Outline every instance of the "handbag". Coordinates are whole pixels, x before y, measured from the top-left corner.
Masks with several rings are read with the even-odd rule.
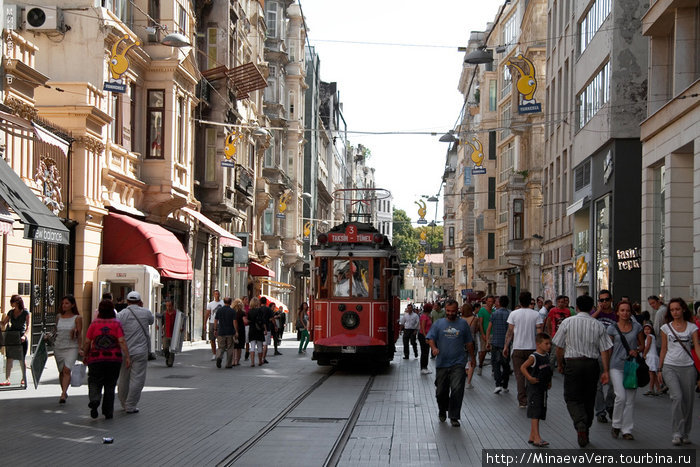
[[[636,376],[636,385],[633,387],[629,387],[624,383],[628,380],[623,376],[623,386],[627,389],[635,389],[638,387],[643,387],[650,383],[649,369],[644,358],[638,354],[635,358],[629,357],[625,363],[624,372],[628,371],[628,367],[627,362],[634,360],[636,364],[635,372]],[[620,339],[628,355],[629,355],[630,349],[628,342],[619,328],[617,324],[615,326],[620,336]]]
[[[86,365],[82,362],[76,361],[72,369],[71,374],[71,387],[80,387],[85,380],[86,372]]]
[[[636,359],[630,358],[625,361],[623,373],[623,387],[626,389],[638,389],[638,382],[637,371],[639,367],[637,363]]]
[[[151,347],[151,341],[149,335],[146,331],[145,327],[144,326],[141,322],[136,316],[130,308],[129,310],[131,314],[140,326],[143,332],[148,344],[148,359],[149,361],[156,360],[157,358],[155,352],[152,352]]]

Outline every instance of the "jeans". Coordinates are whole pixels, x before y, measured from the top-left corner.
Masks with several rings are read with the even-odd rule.
[[[307,347],[309,343],[309,331],[306,329],[302,329],[301,332],[301,337],[299,347],[299,353],[306,350]]]
[[[696,385],[696,370],[693,365],[687,366],[679,366],[664,364],[662,372],[663,380],[669,388],[669,393],[671,401],[671,427],[674,436],[679,436],[687,439],[692,426],[693,414],[693,408],[695,396],[694,392]]]
[[[450,367],[436,369],[436,378],[435,382],[436,388],[436,395],[438,407],[441,414],[447,412],[450,419],[460,419],[461,407],[464,394],[466,375],[464,365],[455,365]]]
[[[418,352],[416,340],[417,330],[415,329],[403,329],[403,341],[404,357],[408,358],[410,353],[409,340],[414,350],[414,355],[418,358]]]
[[[571,418],[577,431],[582,432],[587,432],[592,424],[594,413],[596,386],[600,376],[600,368],[596,359],[582,358],[584,359],[566,359],[564,371],[564,398]]]
[[[610,369],[609,374],[611,385],[613,386],[615,395],[614,408],[612,418],[612,427],[620,429],[623,434],[631,433],[634,425],[634,401],[636,393],[636,389],[625,389],[623,383],[623,375],[624,371],[619,369]]]
[[[429,346],[427,343],[425,335],[421,334],[418,334],[418,340],[420,344],[421,353],[420,356],[420,364],[421,370],[428,368],[428,362],[431,351]]]
[[[136,408],[141,396],[141,392],[145,384],[148,360],[148,353],[132,354],[130,356],[132,366],[128,369],[123,361],[119,375],[118,396],[120,401],[124,409],[128,411]]]
[[[615,402],[615,391],[613,385],[609,382],[607,390],[607,394],[604,394],[603,385],[600,381],[598,381],[596,390],[595,409],[595,415],[604,415],[612,412]],[[599,366],[602,373],[602,360],[598,359]]]
[[[517,398],[520,406],[527,406],[526,379],[520,370],[521,365],[525,362],[534,351],[534,349],[529,349],[525,350],[520,349],[516,350],[513,350],[512,355],[513,366],[517,385]]]
[[[88,365],[88,378],[89,408],[98,408],[102,403],[102,413],[106,416],[112,416],[114,410],[115,388],[119,374],[121,363],[117,362],[97,362]]]
[[[509,378],[511,372],[510,363],[508,358],[503,356],[503,347],[496,347],[492,346],[491,353],[492,368],[496,387],[501,387],[507,390]]]

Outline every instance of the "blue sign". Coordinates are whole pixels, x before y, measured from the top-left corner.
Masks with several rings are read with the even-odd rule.
[[[423,219],[418,219],[417,222],[417,224],[427,224],[427,220]]]
[[[487,168],[479,166],[481,167],[476,167],[472,168],[472,171],[471,171],[473,175],[482,174],[486,174],[486,169]]]
[[[542,111],[541,103],[530,103],[532,104],[520,105],[518,106],[518,110],[520,114],[538,113]]]
[[[235,161],[233,160],[222,160],[221,162],[221,166],[224,167],[231,168],[235,168]]]
[[[287,218],[286,217],[286,215],[281,213],[277,213],[276,216],[276,218],[283,219]]]
[[[112,92],[121,93],[126,93],[126,84],[125,84],[118,82],[104,82],[103,86],[103,90]]]

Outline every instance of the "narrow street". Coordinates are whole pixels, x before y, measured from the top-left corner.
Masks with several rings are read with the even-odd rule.
[[[474,375],[474,389],[466,390],[461,428],[453,428],[437,420],[433,375],[419,375],[419,360],[400,358],[401,348],[389,368],[378,372],[320,367],[310,360],[311,350],[303,356],[297,353],[294,334],[286,334],[280,356],[269,356],[270,365],[251,368],[246,363],[232,369],[216,369],[209,350],[201,341],[176,357],[174,368],[166,368],[162,358],[149,364],[148,381],[139,405],[140,414],[127,415],[116,406],[115,419],[106,420],[101,416],[94,421],[87,410],[87,386],[70,388],[67,405],[58,405],[59,394],[54,359],[49,360],[38,390],[0,392],[0,412],[4,421],[1,434],[6,441],[12,437],[3,454],[3,465],[285,465],[286,466],[344,465],[482,465],[482,449],[531,449],[527,443],[530,422],[517,407],[514,380],[509,394],[494,395],[489,366],[481,376]],[[562,376],[556,375],[549,395],[547,420],[541,423],[542,437],[550,442],[549,453],[556,449],[575,449],[582,452],[594,449],[671,449],[668,396],[644,397],[639,390],[635,407],[635,441],[615,440],[610,436],[610,424],[593,423],[590,449],[578,450],[576,436],[563,402]],[[691,433],[691,448],[696,450],[700,435],[697,429]],[[103,444],[103,437],[114,437],[113,444]]]

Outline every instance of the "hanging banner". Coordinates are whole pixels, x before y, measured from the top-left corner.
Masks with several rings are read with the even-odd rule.
[[[225,140],[224,153],[225,159],[221,161],[221,166],[231,168],[235,167],[236,161],[235,155],[237,151],[237,142],[245,137],[236,130],[232,130],[226,137]]]
[[[427,235],[425,231],[421,231],[419,236],[420,238],[420,239],[419,243],[422,245],[427,245]]]
[[[427,219],[426,221],[425,216],[427,213],[427,209],[426,204],[424,200],[420,200],[415,202],[415,204],[419,206],[418,213],[419,217],[420,217],[417,222],[419,224],[427,224]]]
[[[113,45],[110,56],[109,63],[110,80],[103,83],[103,90],[115,93],[126,93],[126,85],[122,77],[127,71],[130,65],[128,60],[126,57],[126,53],[132,48],[141,44],[138,40],[124,48],[121,53],[117,52],[121,43],[130,39],[129,35],[126,34]]]
[[[309,241],[311,233],[311,223],[312,222],[308,221],[304,224],[303,229],[303,235],[304,241]]]
[[[286,215],[284,214],[287,209],[287,205],[292,198],[291,191],[286,191],[281,195],[279,199],[278,214],[276,214],[276,218],[285,219]]]
[[[474,163],[474,166],[471,171],[473,175],[486,173],[486,168],[482,165],[484,160],[483,147],[482,143],[475,137],[472,138],[473,143],[469,142],[467,144],[472,148],[471,159]]]
[[[505,65],[518,71],[519,75],[516,86],[520,95],[520,103],[517,111],[521,114],[538,113],[542,111],[541,104],[536,101],[534,97],[537,87],[536,70],[533,62],[519,53],[516,57],[508,60]]]

